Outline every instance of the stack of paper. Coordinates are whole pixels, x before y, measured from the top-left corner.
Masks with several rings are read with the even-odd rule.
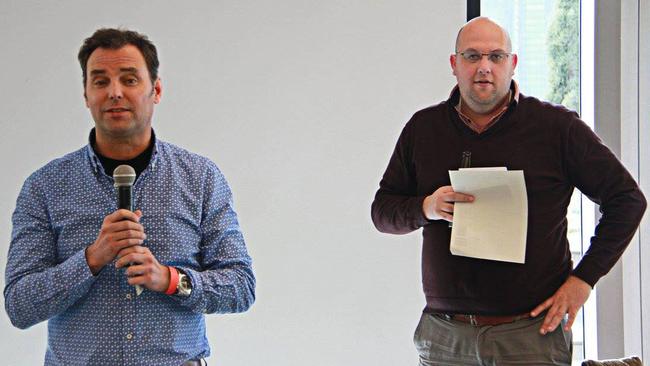
[[[452,254],[461,256],[518,263],[525,263],[525,257],[528,214],[528,207],[526,189],[523,171],[509,171],[503,167],[496,168],[468,168],[457,171],[449,171],[452,186],[455,192],[470,194],[475,198],[473,202],[456,202],[454,206],[453,223],[450,248]]]

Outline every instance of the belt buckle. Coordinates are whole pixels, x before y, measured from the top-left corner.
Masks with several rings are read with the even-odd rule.
[[[478,324],[476,317],[476,315],[471,314],[473,315],[468,315],[469,321],[470,319],[470,324],[474,326],[477,326]]]

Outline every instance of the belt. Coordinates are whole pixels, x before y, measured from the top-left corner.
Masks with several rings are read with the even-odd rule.
[[[189,361],[185,361],[181,366],[202,366],[203,364],[201,360],[187,360]]]
[[[441,314],[449,320],[453,320],[461,322],[468,323],[474,326],[485,326],[489,325],[491,326],[498,325],[515,322],[516,321],[530,318],[530,313],[524,313],[524,314],[509,316],[492,316],[480,315],[458,314]]]

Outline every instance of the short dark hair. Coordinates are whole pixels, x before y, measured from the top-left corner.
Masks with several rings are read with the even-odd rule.
[[[132,45],[138,48],[145,60],[152,84],[154,84],[158,77],[158,72],[159,62],[155,45],[144,35],[134,31],[124,29],[106,28],[102,28],[95,31],[90,37],[85,39],[83,44],[79,50],[78,57],[82,70],[83,84],[85,88],[87,77],[87,63],[90,56],[97,48],[114,49],[119,49],[127,45]]]

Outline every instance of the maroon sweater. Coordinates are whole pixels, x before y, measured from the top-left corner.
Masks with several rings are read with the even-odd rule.
[[[423,227],[422,266],[422,281],[427,303],[425,311],[491,315],[510,315],[528,312],[554,293],[571,273],[592,286],[609,271],[622,254],[635,232],[646,206],[645,199],[634,180],[614,155],[575,113],[564,108],[521,95],[519,102],[513,102],[504,116],[487,131],[477,135],[462,122],[454,108],[459,96],[457,91],[449,100],[417,112],[403,129],[372,205],[372,220],[379,231],[401,235]],[[424,198],[441,186],[450,185],[448,170],[458,170],[463,151],[471,151],[472,167],[504,166],[511,170],[523,170],[528,195],[528,227],[525,264],[510,263],[455,256],[449,251],[451,230],[445,220],[429,221],[423,216],[422,205]],[[573,269],[567,236],[567,209],[574,186],[600,206],[602,214],[589,248],[577,267]]]

